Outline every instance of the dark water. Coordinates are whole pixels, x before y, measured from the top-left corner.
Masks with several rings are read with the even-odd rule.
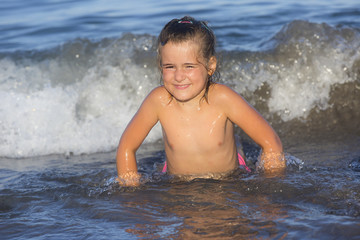
[[[327,166],[306,161],[304,165],[292,162],[284,176],[272,178],[259,174],[247,174],[245,170],[240,170],[224,180],[208,180],[198,179],[188,182],[181,181],[159,173],[157,169],[163,161],[163,152],[146,149],[140,152],[139,161],[144,183],[138,188],[121,188],[114,181],[115,172],[114,167],[113,154],[94,154],[90,156],[77,156],[68,158],[53,156],[7,160],[1,171],[2,181],[0,202],[2,223],[0,230],[7,239],[135,239],[271,239],[358,239],[360,232],[359,184],[360,172],[353,171],[346,165]],[[306,153],[320,161],[324,154],[334,158],[334,154],[327,152],[324,147],[319,146],[314,149],[308,149]],[[346,157],[337,156],[339,161],[346,162]]]
[[[0,239],[360,239],[360,4],[356,1],[226,1],[216,2],[194,1],[134,1],[125,3],[118,1],[0,1]],[[208,21],[218,37],[218,55],[222,82],[232,87],[247,99],[271,123],[282,139],[288,160],[287,172],[282,176],[270,177],[256,172],[248,173],[242,169],[221,180],[197,179],[187,182],[159,173],[165,159],[161,139],[161,129],[157,125],[138,152],[138,164],[143,183],[139,188],[122,188],[116,184],[115,149],[122,132],[144,97],[151,89],[159,84],[159,75],[156,68],[154,43],[156,35],[168,20],[188,14]],[[238,128],[236,133],[241,139],[249,166],[253,168],[260,149]]]

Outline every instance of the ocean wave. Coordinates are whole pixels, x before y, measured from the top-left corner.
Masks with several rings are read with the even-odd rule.
[[[119,38],[107,38],[100,41],[91,41],[87,39],[76,39],[55,48],[45,50],[21,51],[0,54],[0,94],[2,101],[0,112],[0,156],[9,157],[24,157],[60,153],[70,153],[79,154],[114,150],[126,125],[150,90],[161,83],[156,61],[155,37],[150,35],[125,34]],[[242,95],[268,119],[282,123],[290,122],[296,120],[316,125],[319,120],[328,119],[333,125],[343,121],[359,130],[359,113],[355,113],[359,106],[360,80],[360,29],[332,26],[304,21],[293,21],[286,25],[257,51],[228,51],[219,49],[220,71],[222,75],[222,82],[232,87]],[[155,141],[161,138],[161,129],[157,126],[146,141]]]

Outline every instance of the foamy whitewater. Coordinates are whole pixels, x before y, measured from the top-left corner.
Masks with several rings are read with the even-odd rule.
[[[59,0],[55,1],[43,0],[26,1],[15,0],[0,2],[0,235],[2,239],[335,239],[359,239],[360,209],[360,5],[358,0],[282,1],[176,1]],[[269,178],[254,170],[259,148],[238,128],[235,133],[243,146],[247,163],[253,171],[249,173],[240,168],[231,175],[222,180],[200,179],[183,181],[159,172],[165,160],[162,142],[161,126],[157,125],[151,132],[137,154],[138,167],[142,177],[142,185],[137,188],[122,188],[116,183],[115,151],[122,132],[148,93],[161,83],[156,61],[156,36],[169,20],[189,15],[209,22],[217,37],[217,51],[221,76],[220,82],[233,88],[257,109],[271,124],[281,137],[288,161],[285,176]]]
[[[18,157],[72,152],[76,154],[113,150],[124,128],[150,89],[156,85],[158,77],[152,58],[139,65],[136,61],[136,53],[148,52],[153,44],[153,39],[145,36],[126,36],[128,37],[112,40],[104,40],[100,43],[92,43],[86,40],[77,40],[57,48],[50,54],[40,51],[31,56],[25,53],[15,53],[11,58],[7,57],[1,60],[1,96],[5,104],[2,110],[1,131],[1,156]]]
[[[76,154],[109,151],[114,149],[123,130],[149,91],[160,83],[156,62],[155,37],[148,35],[137,35],[126,33],[121,37],[92,41],[85,39],[77,39],[50,49],[31,51],[18,51],[2,54],[0,61],[0,95],[2,100],[0,130],[0,155],[7,157],[22,157],[60,153],[72,153]],[[220,70],[223,82],[230,85],[254,105],[259,101],[265,101],[264,109],[258,109],[269,116],[276,115],[286,122],[295,119],[306,119],[312,109],[325,110],[332,106],[329,102],[332,87],[346,83],[355,83],[355,89],[359,88],[360,31],[355,28],[330,26],[325,23],[314,23],[302,20],[295,20],[286,24],[277,32],[261,43],[257,51],[236,50],[230,51],[220,49]],[[155,141],[161,138],[161,130],[157,127],[146,141]],[[262,88],[267,88],[263,94],[256,93]]]

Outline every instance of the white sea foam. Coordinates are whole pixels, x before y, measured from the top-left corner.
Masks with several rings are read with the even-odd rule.
[[[118,39],[105,39],[95,44],[85,39],[68,43],[56,49],[31,54],[23,53],[16,53],[0,59],[0,97],[2,102],[0,109],[0,156],[13,157],[23,157],[58,153],[67,154],[71,152],[75,154],[100,152],[114,150],[123,131],[145,97],[159,82],[159,75],[155,59],[154,38],[147,35],[135,36],[130,34]],[[359,32],[354,30],[348,32],[327,26],[305,22],[293,22],[273,38],[274,46],[259,52],[239,52],[223,59],[221,73],[229,85],[253,102],[262,98],[269,111],[268,114],[277,114],[285,121],[296,119],[305,119],[312,109],[324,109],[331,107],[329,103],[331,89],[334,85],[356,80],[353,73],[359,70],[352,67],[360,59]],[[154,141],[161,138],[161,129],[157,126],[150,134],[146,141]],[[263,85],[268,85],[266,96],[256,93]]]
[[[348,74],[356,60],[360,59],[360,33],[352,30],[350,38],[347,30],[332,28],[325,24],[316,24],[303,21],[295,21],[290,24],[280,34],[287,35],[287,39],[283,42],[279,42],[278,51],[287,59],[283,62],[277,62],[278,69],[272,79],[267,80],[270,84],[272,92],[268,103],[269,111],[278,113],[284,121],[300,118],[305,119],[313,108],[324,109],[329,107],[331,87],[336,84],[340,84],[355,80]]]
[[[1,75],[0,95],[2,102],[0,113],[1,117],[0,124],[0,156],[19,157],[50,154],[55,153],[70,153],[79,154],[113,150],[117,144],[122,132],[148,92],[157,80],[157,74],[150,71],[145,67],[134,64],[127,54],[128,61],[122,61],[120,66],[104,61],[97,61],[107,56],[110,52],[103,48],[101,55],[92,56],[96,64],[88,69],[81,79],[75,80],[66,79],[69,75],[69,65],[63,65],[59,58],[45,60],[40,62],[29,59],[17,62],[5,58],[0,62],[2,77]],[[160,131],[157,127],[149,136],[148,140],[152,141],[160,137]],[[55,72],[62,75],[57,75],[55,82],[52,76]],[[120,58],[126,58],[125,54]],[[110,50],[115,51],[116,47]]]
[[[230,55],[223,65],[223,73],[224,81],[232,86],[236,91],[245,96],[253,105],[261,98],[266,99],[266,104],[271,114],[278,114],[284,122],[296,119],[305,120],[313,109],[323,110],[332,107],[329,103],[332,87],[337,84],[357,81],[354,72],[358,72],[357,67],[353,67],[360,58],[360,31],[353,29],[334,28],[324,24],[318,24],[305,21],[294,21],[282,29],[266,46],[262,52],[248,52],[234,56]],[[267,94],[260,96],[254,93],[265,85],[268,86]]]

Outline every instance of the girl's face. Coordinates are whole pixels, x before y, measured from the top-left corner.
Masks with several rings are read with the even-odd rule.
[[[200,100],[204,95],[206,86],[208,79],[208,75],[211,75],[215,71],[216,65],[216,60],[214,57],[208,62],[201,56],[200,52],[199,45],[193,41],[187,41],[178,43],[168,42],[162,47],[160,55],[161,59],[161,67],[164,86],[171,95],[179,102],[188,102],[194,100]],[[208,66],[208,69],[205,67]]]

